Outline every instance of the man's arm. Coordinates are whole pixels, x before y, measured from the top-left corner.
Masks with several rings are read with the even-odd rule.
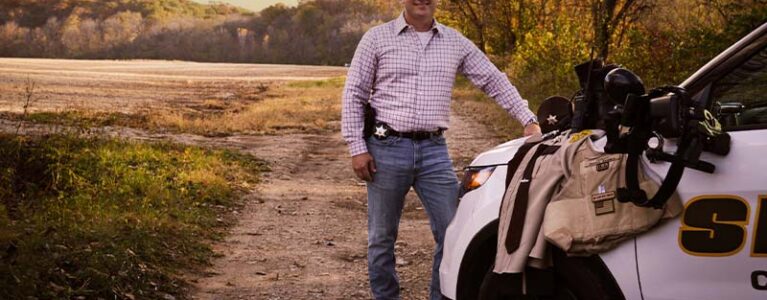
[[[368,181],[372,180],[372,175],[375,171],[375,164],[371,155],[367,153],[367,148],[363,137],[364,117],[364,105],[370,98],[377,65],[377,59],[375,53],[375,41],[370,30],[362,38],[357,47],[348,72],[342,98],[342,134],[349,148],[352,159],[352,166],[356,174],[360,179]]]
[[[464,50],[464,55],[463,60],[459,67],[459,71],[463,74],[477,87],[493,99],[524,126],[524,135],[526,136],[541,132],[536,116],[528,107],[528,102],[521,97],[518,91],[509,81],[507,76],[502,72],[469,40],[461,36],[461,46]]]

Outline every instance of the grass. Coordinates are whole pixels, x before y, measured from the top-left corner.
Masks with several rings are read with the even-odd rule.
[[[455,112],[482,124],[491,131],[491,133],[500,138],[506,140],[521,137],[523,133],[521,124],[491,98],[486,95],[480,90],[476,88],[464,77],[459,77],[456,81],[455,87],[453,91],[453,99],[452,108]],[[528,95],[522,94],[524,98],[528,100],[530,108],[535,112],[539,104],[542,100],[535,98],[529,98]]]
[[[264,164],[250,156],[223,150],[214,150],[170,144],[146,144],[99,138],[85,139],[64,135],[33,137],[0,135],[0,267],[0,299],[41,298],[126,299],[167,298],[169,294],[183,297],[185,285],[179,276],[181,271],[203,266],[211,256],[210,240],[220,238],[227,224],[226,213],[237,207],[239,195],[257,181],[258,174],[266,169]]]
[[[150,125],[154,128],[164,128],[176,132],[194,133],[209,136],[227,135],[236,133],[259,134],[273,134],[277,132],[318,132],[339,130],[340,112],[341,104],[340,99],[345,78],[340,77],[327,80],[293,82],[277,86],[266,98],[258,102],[247,105],[238,109],[216,113],[180,112],[166,112],[149,116]]]
[[[33,123],[48,124],[53,124],[63,126],[81,128],[87,128],[111,126],[136,127],[141,127],[149,121],[146,115],[129,114],[116,112],[95,112],[80,110],[69,110],[71,111],[55,112],[44,111],[27,113],[26,115],[22,114],[5,112],[0,112],[0,118],[12,121],[24,121]]]
[[[315,133],[340,130],[341,96],[345,78],[339,77],[326,80],[312,81],[299,81],[259,87],[265,95],[256,99],[238,96],[233,99],[205,99],[196,104],[174,109],[164,109],[144,114],[130,114],[110,112],[97,112],[82,110],[75,110],[59,112],[33,112],[26,115],[7,113],[1,113],[0,118],[16,121],[24,119],[29,122],[43,124],[56,124],[64,127],[83,128],[94,128],[108,126],[120,126],[143,129],[157,132],[190,133],[206,136],[226,136],[234,134],[271,134],[291,132],[302,132]]]
[[[219,99],[206,99],[195,105],[177,110],[162,110],[144,115],[79,111],[30,113],[25,119],[34,123],[55,124],[80,128],[91,128],[109,126],[122,126],[155,131],[163,131],[175,133],[191,133],[206,136],[226,136],[234,134],[274,134],[294,132],[316,133],[340,130],[340,122],[341,96],[345,78],[339,77],[326,80],[312,81],[298,81],[263,87],[264,97],[255,101],[243,101]],[[504,139],[512,139],[522,135],[522,126],[489,97],[475,87],[464,77],[458,77],[453,93],[453,110],[485,125],[495,135]],[[529,101],[530,108],[535,111],[543,99],[556,94],[569,97],[572,91],[556,91],[559,86],[572,86],[571,82],[552,84],[549,76],[539,74],[522,80],[514,80],[522,96]],[[6,113],[1,117],[12,120],[19,120],[20,116]]]

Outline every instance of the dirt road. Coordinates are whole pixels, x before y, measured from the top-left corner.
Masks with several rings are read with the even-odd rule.
[[[265,174],[263,180],[247,197],[244,208],[234,214],[237,223],[226,240],[213,246],[219,256],[207,271],[184,276],[194,285],[190,296],[195,299],[369,299],[366,260],[366,231],[367,209],[364,183],[356,179],[351,169],[347,149],[339,133],[263,135],[236,135],[225,137],[207,137],[189,134],[151,133],[136,129],[110,128],[105,133],[133,139],[166,140],[188,144],[237,149],[268,161],[272,171]],[[143,61],[135,62],[115,62],[0,59],[0,70],[17,70],[10,73],[0,72],[0,91],[19,90],[27,74],[33,74],[43,97],[34,110],[57,110],[70,107],[73,101],[88,109],[134,113],[196,101],[227,89],[251,89],[261,80],[312,79],[345,74],[344,68],[215,64]],[[434,244],[425,212],[412,191],[407,198],[396,249],[403,299],[426,299]],[[451,117],[451,129],[447,131],[448,144],[457,172],[469,163],[474,156],[500,142],[479,124],[454,113]],[[0,96],[0,110],[12,111],[18,109],[8,96]],[[0,127],[14,127],[0,122]]]
[[[367,282],[366,255],[366,200],[364,183],[354,179],[346,147],[338,133],[326,135],[297,135],[253,138],[239,137],[229,143],[270,162],[273,171],[251,196],[239,222],[225,242],[215,246],[222,255],[206,275],[195,279],[197,290],[193,297],[200,299],[370,299]],[[426,299],[430,272],[432,250],[434,245],[425,212],[412,191],[406,201],[396,252],[404,299]],[[463,117],[453,115],[447,139],[457,171],[467,164],[474,155],[499,142],[488,135],[472,135],[485,131]]]

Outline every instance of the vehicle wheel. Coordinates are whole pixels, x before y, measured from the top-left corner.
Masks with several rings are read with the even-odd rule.
[[[553,246],[554,270],[554,287],[553,296],[541,297],[503,295],[504,291],[508,286],[508,282],[501,278],[492,276],[493,263],[495,258],[497,237],[493,235],[484,242],[468,251],[461,268],[458,285],[456,300],[470,300],[479,299],[480,291],[484,299],[549,299],[564,300],[593,299],[625,299],[617,284],[607,268],[598,256],[582,257],[568,257],[560,250]]]

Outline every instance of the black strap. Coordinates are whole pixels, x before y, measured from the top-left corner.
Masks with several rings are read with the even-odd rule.
[[[518,249],[521,241],[522,232],[525,224],[526,215],[529,198],[529,191],[532,181],[532,177],[535,165],[539,157],[556,152],[560,146],[539,145],[529,161],[525,169],[520,183],[518,187],[512,212],[511,221],[505,242],[505,246],[508,253],[512,253]]]
[[[526,143],[521,146],[517,151],[513,157],[507,164],[507,170],[505,182],[505,186],[507,189],[513,177],[522,161],[531,148],[541,142],[535,142],[533,143]]]
[[[652,198],[648,199],[647,195],[640,187],[638,178],[640,158],[640,153],[632,152],[628,154],[626,170],[626,188],[618,188],[618,200],[622,202],[632,202],[640,206],[649,206],[657,209],[661,209],[676,190],[681,179],[687,163],[683,157],[675,156],[669,157],[671,165],[658,190]],[[681,153],[687,151],[686,145],[694,145],[694,141],[690,143],[680,143],[680,147],[677,151]]]

